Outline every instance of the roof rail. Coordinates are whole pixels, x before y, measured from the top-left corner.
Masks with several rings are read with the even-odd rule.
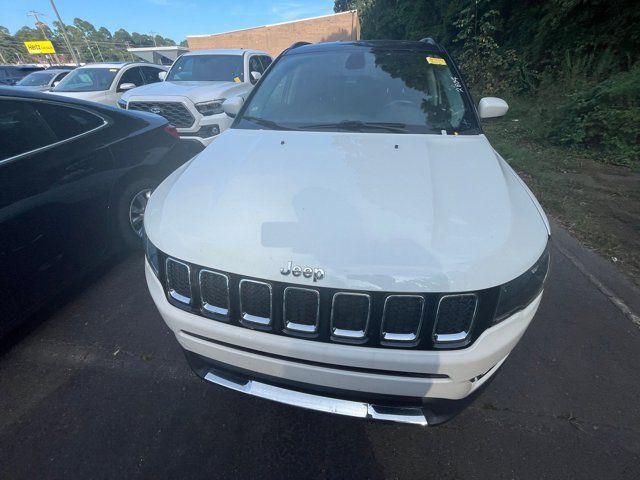
[[[430,37],[425,37],[420,40],[420,42],[423,42],[434,46],[439,47],[438,43],[432,38]]]
[[[304,41],[300,41],[292,44],[287,50],[289,50],[297,48],[301,46],[308,45],[312,44],[309,42]]]

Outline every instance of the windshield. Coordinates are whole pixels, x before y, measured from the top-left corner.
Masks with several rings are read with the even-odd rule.
[[[242,116],[236,123],[235,128],[259,128],[340,131],[348,130],[373,132],[420,133],[478,133],[477,124],[469,98],[460,81],[440,55],[418,51],[374,49],[354,49],[285,55],[265,77],[251,99]]]
[[[242,55],[188,55],[179,57],[172,67],[166,79],[168,81],[214,81],[243,82],[244,78],[243,68],[244,58]]]
[[[18,82],[17,81],[17,85],[22,86],[44,86],[48,85],[49,81],[55,76],[55,73],[36,72],[28,75]]]
[[[57,92],[74,92],[103,91],[109,89],[119,69],[115,68],[80,68],[69,73],[52,91]]]

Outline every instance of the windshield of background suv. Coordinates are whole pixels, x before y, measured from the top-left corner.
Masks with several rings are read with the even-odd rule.
[[[35,72],[28,75],[19,81],[16,85],[23,86],[44,86],[57,74],[53,73],[39,72]]]
[[[293,54],[283,56],[261,82],[243,113],[236,123],[235,128],[263,128],[317,131],[352,131],[414,133],[478,133],[478,127],[469,98],[460,81],[439,54],[418,51],[373,48]]]
[[[186,55],[177,59],[168,74],[166,81],[213,81],[244,82],[244,67],[243,69],[244,59],[243,55]]]
[[[55,92],[76,92],[99,91],[104,91],[109,89],[113,81],[119,70],[118,68],[81,68],[73,71],[66,76],[52,91]]]

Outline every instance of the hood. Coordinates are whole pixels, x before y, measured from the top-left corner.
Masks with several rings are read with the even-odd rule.
[[[179,82],[167,81],[163,81],[150,84],[135,88],[125,93],[122,98],[127,101],[131,101],[138,97],[178,96],[182,96],[190,98],[194,103],[222,98],[228,89],[240,84],[232,82],[209,82],[195,81],[189,82],[183,81]]]
[[[325,269],[326,275],[316,286],[404,292],[457,292],[489,288],[511,280],[533,265],[546,247],[548,233],[541,213],[517,176],[496,154],[483,135],[459,136],[240,130],[231,128],[190,163],[172,174],[154,193],[145,212],[145,227],[150,240],[165,253],[203,266],[252,277],[313,285],[313,279],[280,275],[280,269],[291,261],[294,265]]]

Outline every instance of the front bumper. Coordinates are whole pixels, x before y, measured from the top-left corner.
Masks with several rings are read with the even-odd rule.
[[[395,409],[388,419],[399,421],[411,417],[410,423],[429,423],[426,415],[424,422],[416,421],[415,409],[435,403],[442,404],[453,413],[447,418],[435,415],[441,422],[457,414],[456,404],[462,408],[496,372],[524,333],[538,308],[542,293],[526,308],[486,331],[469,348],[449,351],[417,351],[330,344],[280,336],[217,322],[178,309],[168,302],[160,282],[145,261],[148,287],[159,312],[185,351],[194,370],[204,379],[251,394],[303,407],[343,414],[347,411],[357,411],[361,417],[384,418],[370,413],[379,411],[378,407]],[[358,404],[345,407],[341,400],[348,400]],[[397,413],[412,408],[408,416]],[[265,389],[265,385],[281,390]],[[299,395],[310,393],[314,398]],[[324,407],[313,408],[321,403]],[[296,393],[286,394],[283,390]]]

